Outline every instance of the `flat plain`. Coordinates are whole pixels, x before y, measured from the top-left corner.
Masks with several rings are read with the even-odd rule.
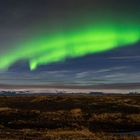
[[[12,97],[8,96],[0,96],[0,140],[62,140],[124,140],[140,140],[140,95],[130,95],[132,96],[124,95],[116,95],[94,96],[87,96],[89,95],[82,96],[78,95],[72,96],[65,96],[28,96],[19,97],[17,96]]]

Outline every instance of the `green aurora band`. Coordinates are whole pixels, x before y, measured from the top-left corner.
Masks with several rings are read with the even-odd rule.
[[[130,22],[132,23],[124,22],[126,23],[118,23],[100,24],[87,25],[82,27],[78,27],[71,29],[66,29],[59,31],[52,32],[45,34],[35,36],[25,41],[17,43],[13,49],[12,47],[12,50],[7,51],[7,53],[0,56],[0,69],[3,70],[8,69],[11,65],[20,60],[25,60],[29,61],[30,69],[30,70],[34,70],[40,65],[45,65],[51,63],[63,61],[68,58],[73,58],[85,56],[85,55],[99,53],[111,50],[116,48],[125,46],[137,43],[140,39],[140,25],[137,23]]]

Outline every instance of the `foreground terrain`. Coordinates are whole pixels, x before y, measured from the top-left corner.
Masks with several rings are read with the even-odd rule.
[[[5,97],[7,96],[0,97],[0,140],[55,140],[78,140],[82,139],[91,140],[118,140],[140,140],[140,96],[136,95],[128,96],[129,95],[115,96],[108,95],[106,96],[46,96],[14,97]]]

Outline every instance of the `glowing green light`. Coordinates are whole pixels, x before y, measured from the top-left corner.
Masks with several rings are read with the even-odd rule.
[[[41,35],[38,37],[33,37],[33,39],[27,39],[29,40],[23,43],[24,42],[22,42],[16,45],[15,49],[14,49],[0,57],[0,69],[5,69],[7,68],[14,63],[19,60],[24,59],[28,60],[30,64],[30,69],[32,70],[36,69],[38,65],[43,65],[55,62],[63,61],[67,58],[72,58],[84,56],[88,54],[91,54],[103,52],[122,46],[124,46],[138,42],[140,39],[140,27],[135,24],[129,23],[131,24],[127,24],[121,28],[120,29],[121,24],[97,25],[93,24],[93,26],[86,26],[82,28],[82,27],[68,31],[68,30],[56,32],[52,34],[52,33],[45,35]]]

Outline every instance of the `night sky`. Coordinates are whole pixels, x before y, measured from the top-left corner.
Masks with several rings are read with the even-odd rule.
[[[0,3],[0,84],[8,84],[35,85],[33,84],[42,85],[90,85],[115,84],[140,83],[140,1],[138,0],[81,0],[1,0]],[[63,52],[62,48],[65,49],[66,54],[58,55],[58,52]],[[89,43],[89,37],[90,39],[92,33],[92,39],[98,37],[98,40],[93,40]],[[111,36],[110,33],[115,34],[115,38]],[[96,46],[97,51],[91,50]],[[40,50],[42,44],[46,46]],[[50,47],[48,52],[47,48],[49,43]],[[111,44],[109,50],[107,44]],[[105,50],[100,49],[106,46]],[[85,49],[89,45],[89,50]],[[54,57],[50,54],[55,54],[55,57]],[[80,40],[76,40],[79,36]],[[110,34],[110,38],[107,38]]]

